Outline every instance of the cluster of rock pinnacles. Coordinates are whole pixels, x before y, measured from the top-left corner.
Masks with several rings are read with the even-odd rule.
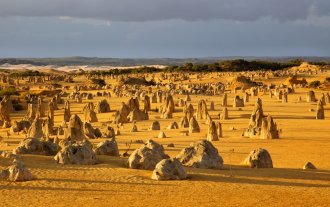
[[[32,96],[27,107],[27,112],[23,120],[11,122],[10,115],[14,110],[9,96],[5,96],[0,103],[0,125],[4,128],[10,128],[10,133],[13,134],[22,132],[26,133],[26,137],[14,150],[11,158],[15,158],[12,166],[0,172],[0,178],[11,181],[23,181],[30,180],[35,178],[15,154],[32,154],[48,156],[54,156],[54,160],[60,164],[77,164],[88,165],[100,163],[96,155],[120,156],[116,136],[120,134],[119,127],[116,131],[112,126],[106,126],[103,130],[93,127],[92,123],[98,122],[97,114],[111,112],[110,105],[105,97],[94,106],[93,102],[88,102],[82,109],[84,121],[76,114],[72,113],[70,106],[70,102],[82,103],[82,99],[93,100],[93,94],[80,92],[80,87],[73,92],[64,96],[64,92],[56,95],[47,103],[40,97]],[[129,122],[134,123],[131,132],[138,131],[137,122],[149,119],[149,113],[152,109],[152,103],[161,103],[158,111],[161,119],[173,119],[177,107],[182,108],[183,115],[178,123],[174,121],[166,128],[171,130],[186,129],[188,134],[201,132],[200,124],[204,123],[208,125],[206,137],[201,137],[202,139],[181,150],[175,157],[171,157],[166,154],[163,146],[151,139],[143,144],[129,155],[127,162],[129,168],[137,169],[152,170],[152,179],[158,180],[187,179],[186,167],[213,169],[223,169],[224,162],[213,142],[219,141],[223,136],[221,121],[229,119],[228,104],[228,98],[222,84],[201,86],[195,85],[194,91],[186,91],[174,92],[174,88],[166,92],[160,90],[156,92],[148,91],[138,91],[133,95],[132,93],[127,103],[122,102],[119,109],[115,111],[112,123],[119,126]],[[272,116],[264,114],[262,99],[258,98],[256,102],[247,127],[243,134],[244,137],[266,139],[279,139],[280,131]],[[268,90],[270,96],[275,96],[284,103],[288,103],[288,95],[293,89],[284,91],[277,89],[273,91],[263,88],[251,87],[250,93],[245,92],[242,99],[238,94],[234,98],[232,108],[241,109],[250,101],[250,96],[257,97],[259,92]],[[244,165],[254,168],[273,168],[273,163],[269,151],[260,148],[252,151],[243,162]],[[199,94],[223,94],[221,105],[223,109],[218,118],[219,122],[208,113],[215,110],[215,103],[211,101],[209,109],[206,100],[202,99],[198,102],[196,112],[191,102],[190,94]],[[324,105],[330,102],[329,94],[323,96],[317,101],[314,91],[309,91],[306,96],[306,102],[317,102],[316,119],[324,119]],[[59,127],[54,127],[54,114],[56,110],[63,110],[63,122]],[[122,97],[131,90],[125,85],[121,88],[113,88],[114,96]],[[88,139],[104,138],[107,140],[100,142],[94,150]],[[161,130],[160,121],[155,120],[148,130]],[[184,99],[180,99],[176,104],[173,97],[176,93],[186,94]],[[312,163],[307,162],[303,169],[316,169]],[[98,92],[96,96],[109,97],[112,95],[106,92],[102,93]],[[165,132],[160,131],[158,138],[166,138]],[[64,139],[60,140],[56,137],[63,135]],[[63,109],[58,109],[60,104],[64,105]],[[62,97],[67,97],[66,102]],[[143,103],[141,107],[139,102]]]

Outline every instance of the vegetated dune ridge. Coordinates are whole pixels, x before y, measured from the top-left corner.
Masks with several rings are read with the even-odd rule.
[[[161,65],[150,65],[130,66],[95,66],[89,65],[69,66],[57,66],[53,65],[43,66],[36,66],[28,64],[10,65],[12,64],[2,64],[4,65],[0,65],[0,69],[12,70],[19,71],[33,70],[49,74],[55,73],[56,74],[60,74],[63,72],[72,72],[81,70],[86,71],[97,71],[101,70],[118,69],[130,69],[139,68],[144,66],[149,67],[161,68],[165,68],[167,66]]]
[[[228,92],[229,114],[229,120],[221,120],[224,137],[217,142],[213,142],[224,160],[224,169],[217,170],[186,168],[190,179],[178,181],[155,181],[150,179],[152,171],[128,169],[126,165],[127,158],[120,158],[105,156],[98,156],[102,164],[92,165],[64,165],[56,164],[52,156],[22,155],[22,161],[37,178],[36,180],[16,183],[0,181],[0,198],[2,206],[330,206],[330,104],[325,106],[326,120],[315,120],[315,112],[309,112],[311,108],[316,109],[316,103],[306,103],[305,98],[308,88],[297,88],[295,94],[290,94],[288,103],[283,103],[260,92],[259,96],[263,102],[264,114],[271,114],[281,131],[280,139],[268,140],[245,138],[241,136],[248,126],[250,116],[256,101],[258,97],[250,97],[250,101],[240,110],[230,107],[236,95],[244,95],[239,90],[236,94]],[[116,139],[119,145],[120,155],[127,150],[126,144],[133,140],[129,153],[141,145],[133,141],[141,139],[145,141],[151,138],[164,145],[165,152],[173,157],[192,142],[206,138],[208,125],[203,121],[198,121],[202,132],[184,136],[180,135],[184,129],[168,130],[167,126],[173,121],[179,121],[183,114],[179,106],[172,119],[160,119],[160,113],[149,111],[149,121],[138,121],[137,126],[139,131],[135,133],[130,132],[133,124],[128,122],[120,129],[121,133]],[[240,165],[249,152],[258,148],[266,148],[271,155],[274,165],[274,169],[250,169]],[[93,123],[93,127],[99,127],[113,119],[114,110],[118,109],[122,101],[126,102],[128,97],[118,98],[107,98],[112,111],[108,113],[97,114],[99,122]],[[212,118],[218,122],[218,115],[222,110],[221,102],[222,96],[211,96],[191,95],[192,103],[196,110],[199,99],[205,99],[209,105],[212,100],[215,104],[215,111],[208,111]],[[3,138],[0,146],[0,150],[13,150],[25,134],[6,136],[7,129],[1,129],[0,134]],[[195,83],[226,82],[228,77],[215,78],[214,74],[209,74],[197,79],[193,74],[190,81]],[[94,100],[85,100],[81,103],[71,102],[71,113],[75,113],[82,117],[82,108],[86,103],[99,101],[104,97],[94,97]],[[159,120],[162,129],[168,138],[162,139],[157,138],[159,131],[147,131],[153,120]],[[304,75],[307,80],[324,80],[330,73],[326,72],[316,74]],[[256,81],[278,84],[285,82],[287,77],[275,77]],[[63,105],[59,105],[60,110],[55,110],[55,125],[60,125],[63,119]],[[308,161],[314,163],[318,169],[308,171],[302,170],[302,166]],[[85,77],[74,77],[74,83],[60,83],[66,85],[82,84],[86,82]],[[19,120],[26,114],[25,110],[11,114],[11,120]],[[3,169],[11,163],[9,159],[0,158],[0,168]],[[90,139],[94,145],[106,139]],[[317,98],[326,91],[315,90]],[[159,108],[160,104],[151,104],[152,109]],[[175,95],[175,100],[186,97],[183,95]],[[174,149],[166,146],[170,143],[174,143]],[[108,85],[116,80],[106,80]],[[87,91],[96,94],[96,90]],[[297,100],[301,95],[302,101]]]

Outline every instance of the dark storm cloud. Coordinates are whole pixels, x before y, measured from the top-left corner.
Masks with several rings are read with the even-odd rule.
[[[4,17],[9,16],[23,16],[32,17],[67,16],[77,18],[82,18],[103,19],[113,21],[126,21],[131,22],[152,21],[174,19],[180,19],[188,21],[221,19],[243,21],[253,21],[261,18],[266,17],[281,21],[305,20],[309,15],[318,16],[330,16],[330,0],[0,0],[0,16]]]

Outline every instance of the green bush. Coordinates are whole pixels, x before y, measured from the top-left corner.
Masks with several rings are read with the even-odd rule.
[[[52,83],[51,85],[56,88],[62,88],[62,85],[57,83]]]
[[[313,82],[309,83],[309,87],[312,88],[316,88],[320,86],[320,81],[311,81]]]
[[[11,77],[22,77],[37,76],[44,76],[45,74],[41,72],[32,70],[27,70],[29,71],[18,72],[14,72],[9,75]]]
[[[0,96],[11,95],[19,95],[19,94],[16,90],[15,88],[4,88],[0,90]]]
[[[14,106],[12,107],[16,110],[14,111],[18,111],[23,110],[23,106],[20,104],[16,103],[12,105]]]
[[[96,84],[100,86],[105,86],[106,85],[105,80],[96,78],[92,78],[91,81],[93,84]]]

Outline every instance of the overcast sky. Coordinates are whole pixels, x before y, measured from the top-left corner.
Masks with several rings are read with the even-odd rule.
[[[0,57],[59,57],[70,56],[115,57],[143,57],[147,58],[160,57],[207,57],[230,56],[330,56],[330,0],[0,0]]]

